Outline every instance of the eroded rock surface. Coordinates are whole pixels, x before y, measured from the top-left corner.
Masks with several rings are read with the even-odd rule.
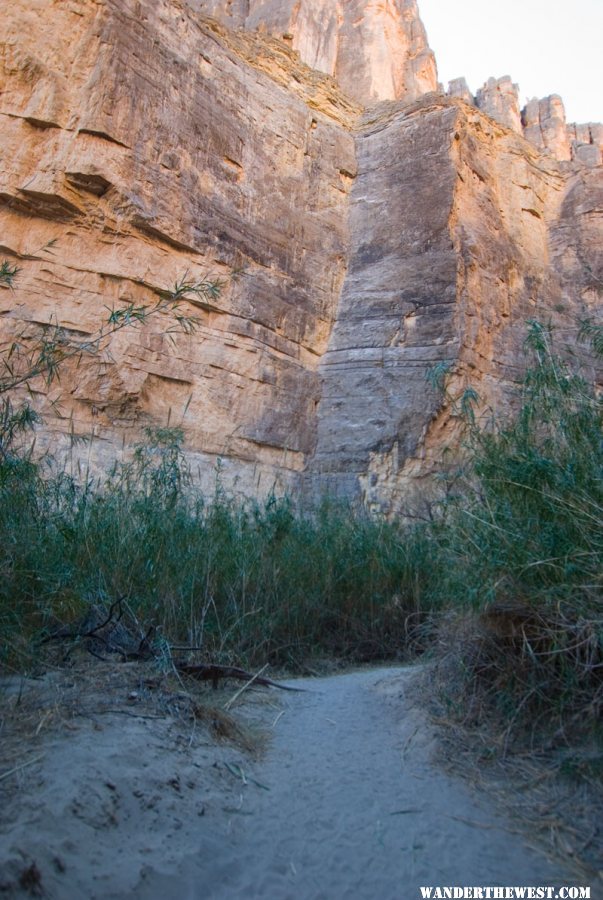
[[[556,98],[532,104],[523,125],[507,82],[491,84],[491,94],[502,97],[510,118],[501,124],[496,109],[479,110],[460,81],[449,97],[433,90],[435,72],[414,2],[356,3],[201,2],[197,0],[30,0],[13,4],[4,12],[0,104],[0,252],[22,268],[14,291],[0,291],[0,331],[5,340],[56,319],[75,335],[91,335],[115,305],[149,303],[178,280],[245,269],[216,300],[190,308],[201,320],[195,335],[171,333],[165,319],[119,332],[108,355],[66,368],[59,383],[31,385],[45,419],[37,445],[67,450],[72,465],[102,470],[143,437],[145,427],[182,424],[193,469],[209,488],[219,459],[223,483],[248,495],[302,487],[314,497],[327,489],[387,510],[403,506],[413,485],[438,467],[443,447],[455,441],[455,420],[424,377],[435,362],[448,362],[458,387],[470,382],[487,403],[507,403],[524,362],[521,349],[527,317],[553,319],[568,327],[577,316],[598,312],[603,276],[601,126],[566,126]],[[390,25],[398,35],[398,58],[387,44]],[[359,89],[345,93],[350,77]]]
[[[572,161],[594,168],[603,163],[603,125],[596,123],[577,124],[567,123],[563,99],[558,95],[551,95],[542,99],[532,98],[521,111],[519,99],[519,86],[513,83],[509,75],[498,79],[491,77],[473,97],[464,78],[456,78],[449,83],[447,95],[461,99],[479,109],[502,124],[521,134],[541,151],[560,161]]]
[[[420,18],[416,0],[294,0],[242,0],[232,3],[221,0],[194,0],[195,7],[231,26],[266,32],[280,38],[291,46],[310,67],[334,76],[342,89],[350,96],[362,103],[405,98],[411,100],[438,87],[435,58],[428,45],[426,33]]]
[[[509,75],[501,78],[490,78],[476,94],[476,106],[490,116],[518,133],[522,134],[522,124],[519,103],[519,85],[514,84]]]
[[[57,319],[77,334],[92,334],[114,304],[147,303],[186,274],[192,280],[244,265],[247,273],[215,302],[193,310],[202,323],[194,337],[167,333],[165,320],[119,334],[109,361],[91,363],[52,389],[47,401],[59,395],[76,434],[92,434],[91,456],[104,466],[123,443],[137,440],[145,423],[179,423],[184,409],[189,449],[201,453],[204,469],[219,457],[236,460],[235,474],[246,491],[288,482],[288,473],[300,472],[314,444],[314,410],[321,390],[316,366],[328,340],[346,267],[348,194],[357,170],[351,128],[357,110],[324,75],[317,77],[289,52],[255,35],[229,34],[177,2],[138,3],[131,0],[83,3],[20,4],[11,7],[3,53],[5,90],[2,95],[1,244],[18,260],[27,259],[15,291],[1,293],[2,313],[7,328]],[[48,407],[45,411],[49,431],[70,430]],[[58,241],[51,254],[38,251],[51,240]]]
[[[323,382],[312,483],[347,496],[354,492],[379,508],[402,507],[411,493],[421,492],[422,476],[439,468],[443,447],[455,445],[457,423],[452,412],[426,384],[425,373],[438,362],[453,364],[452,393],[473,385],[485,403],[505,409],[512,400],[513,384],[525,363],[522,349],[527,319],[552,320],[567,329],[578,315],[596,315],[600,297],[600,276],[603,257],[601,234],[602,170],[569,172],[549,157],[540,155],[522,137],[461,102],[431,97],[396,111],[366,113],[357,140],[359,174],[351,193],[350,261],[331,341],[321,366]]]

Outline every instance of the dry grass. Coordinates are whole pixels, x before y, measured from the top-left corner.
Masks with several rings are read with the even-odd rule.
[[[535,755],[531,752],[503,756],[492,751],[493,736],[462,726],[448,718],[435,715],[436,722],[444,727],[440,729],[440,758],[450,771],[471,781],[477,791],[495,800],[513,821],[528,843],[543,849],[551,860],[561,860],[572,868],[583,883],[592,884],[597,880],[603,888],[603,832],[600,826],[600,812],[603,805],[603,792],[600,782],[577,780],[561,777],[558,760],[551,754]]]
[[[447,686],[448,703],[463,709],[463,719],[469,725],[487,719],[491,722],[499,720],[505,751],[513,747],[543,749],[558,746],[572,746],[583,739],[597,737],[603,711],[603,651],[597,629],[591,620],[565,616],[525,605],[496,603],[480,612],[451,613],[442,619],[439,630],[441,684]]]
[[[246,724],[246,714],[254,705],[272,702],[267,693],[246,692],[244,713],[235,717],[223,709],[235,689],[213,691],[208,685],[170,673],[160,673],[154,663],[101,661],[80,650],[73,658],[69,668],[54,666],[47,660],[47,672],[39,678],[28,678],[19,675],[4,677],[0,682],[0,787],[7,789],[18,784],[18,774],[43,752],[44,742],[49,736],[71,730],[79,718],[102,721],[103,716],[123,716],[169,721],[172,728],[178,731],[182,741],[191,745],[195,740],[209,736],[214,740],[230,742],[248,753],[260,753],[264,746],[264,737],[260,730]]]
[[[600,878],[603,888],[603,828],[600,812],[603,807],[603,758],[600,747],[592,736],[592,720],[585,722],[583,730],[578,728],[580,716],[576,714],[576,729],[572,732],[567,715],[555,721],[545,718],[551,707],[547,700],[540,716],[531,711],[525,697],[532,697],[532,690],[526,690],[524,678],[533,677],[524,660],[525,650],[518,647],[516,635],[503,634],[484,616],[477,629],[475,616],[468,616],[447,623],[443,637],[448,651],[419,678],[416,690],[421,704],[427,706],[439,728],[439,761],[498,802],[529,841],[534,841],[551,857],[570,864],[585,884]],[[509,672],[515,673],[514,685],[509,685]]]

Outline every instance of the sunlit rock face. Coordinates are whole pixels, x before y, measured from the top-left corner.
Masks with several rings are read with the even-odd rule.
[[[548,151],[558,160],[563,161],[570,160],[572,156],[570,140],[563,101],[558,95],[552,95],[543,99],[534,99],[528,102],[523,113],[523,124],[525,137],[542,150]]]
[[[522,124],[519,106],[519,86],[514,84],[508,75],[501,78],[490,78],[478,92],[476,98],[476,105],[485,113],[518,133],[522,133]]]
[[[524,108],[520,110],[519,87],[508,75],[501,78],[490,78],[473,97],[464,78],[453,79],[449,84],[447,95],[464,101],[477,108],[495,120],[523,136],[545,154],[552,156],[560,162],[571,161],[593,168],[601,165],[603,161],[603,125],[596,123],[576,124],[567,122],[562,98],[555,94],[541,99],[537,98],[530,99]]]
[[[438,87],[435,60],[427,42],[427,38],[415,0],[254,0],[227,2],[223,0],[197,0],[196,7],[225,23],[250,30],[264,31],[282,39],[298,52],[303,62],[315,69],[333,76],[344,91],[356,100],[365,104],[383,100],[413,99]]]
[[[175,0],[114,0],[49,3],[13,3],[3,14],[0,111],[0,259],[9,258],[22,267],[14,292],[0,289],[0,339],[59,320],[76,338],[94,334],[113,306],[154,304],[159,293],[183,278],[226,277],[233,267],[246,271],[214,301],[185,306],[200,321],[194,336],[168,331],[174,323],[163,317],[118,334],[106,359],[87,358],[63,370],[61,381],[49,386],[40,378],[34,386],[45,424],[37,446],[66,444],[79,466],[105,472],[115,457],[144,438],[147,425],[183,425],[194,471],[210,481],[219,459],[224,481],[248,494],[291,488],[313,450],[320,381],[316,368],[329,339],[346,267],[349,191],[357,170],[352,126],[359,109],[327,77],[304,67],[293,52],[253,33],[226,31]]]
[[[181,425],[194,477],[211,490],[218,467],[222,485],[248,497],[291,490],[317,499],[327,491],[387,511],[401,510],[441,465],[446,448],[458,444],[457,419],[425,378],[434,365],[446,362],[452,373],[451,390],[474,387],[486,408],[507,409],[525,362],[522,346],[527,318],[551,320],[569,332],[578,317],[600,315],[603,274],[601,126],[566,126],[559,98],[533,102],[520,118],[511,79],[493,81],[481,110],[461,79],[448,96],[433,90],[435,73],[414,3],[222,2],[179,0],[16,0],[4,9],[0,56],[0,257],[22,267],[14,290],[0,290],[0,341],[37,334],[45,322],[58,321],[74,336],[93,335],[113,307],[151,304],[176,281],[245,270],[218,298],[185,306],[199,321],[193,336],[173,331],[165,317],[120,332],[107,355],[74,361],[51,386],[40,377],[29,386],[44,419],[36,445],[65,453],[73,472],[103,472],[145,438],[147,427]]]

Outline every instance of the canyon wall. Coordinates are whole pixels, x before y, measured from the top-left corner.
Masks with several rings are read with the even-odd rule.
[[[451,390],[457,394],[470,385],[477,390],[483,405],[505,410],[513,398],[516,382],[525,366],[523,347],[527,319],[550,321],[570,333],[577,317],[601,312],[603,178],[601,170],[565,168],[530,145],[523,138],[464,103],[431,94],[407,107],[367,111],[356,136],[359,174],[351,193],[350,262],[331,339],[321,366],[323,388],[318,413],[317,449],[311,464],[311,483],[332,493],[360,496],[376,508],[401,508],[410,496],[423,493],[425,478],[440,468],[443,450],[458,442],[458,423],[453,410],[426,384],[426,372],[440,362],[452,365]]]
[[[3,47],[2,138],[4,163],[0,177],[0,246],[22,269],[14,292],[3,291],[0,308],[5,330],[56,318],[76,335],[90,335],[107,316],[107,308],[130,302],[148,304],[183,276],[193,280],[243,267],[246,273],[214,302],[192,310],[201,320],[195,335],[167,334],[168,321],[155,320],[117,335],[108,360],[89,360],[47,390],[41,378],[36,385],[46,425],[40,440],[72,431],[76,439],[91,438],[85,454],[104,469],[125,441],[130,446],[142,437],[145,424],[180,424],[182,414],[192,457],[205,474],[221,457],[227,481],[236,479],[245,492],[290,485],[292,475],[302,470],[314,444],[314,410],[321,392],[317,365],[327,344],[345,271],[348,240],[347,199],[356,166],[353,136],[341,123],[353,119],[357,109],[328,81],[301,66],[292,53],[254,35],[230,35],[180,2],[88,2],[20,5],[10,11],[10,37]],[[50,254],[39,249],[56,240]]]
[[[533,98],[520,110],[519,88],[508,75],[501,78],[490,78],[473,97],[464,78],[455,79],[449,83],[447,95],[462,99],[523,136],[543,152],[561,161],[575,160],[591,167],[601,166],[603,159],[603,125],[599,123],[567,123],[563,99],[556,94],[541,99]]]
[[[438,88],[435,58],[428,45],[426,33],[420,18],[416,0],[292,0],[195,0],[194,8],[217,18],[231,27],[267,33],[280,38],[298,52],[302,61],[312,68],[334,76],[340,86],[349,96],[362,103],[404,98],[411,99]]]
[[[603,170],[593,152],[578,153],[572,144],[596,147],[596,125],[565,139],[554,99],[531,106],[527,120],[503,122],[494,105],[486,112],[460,90],[438,91],[435,67],[413,0],[377,3],[250,0],[27,0],[6,11],[0,55],[0,256],[22,268],[13,290],[0,290],[0,335],[6,341],[56,320],[73,336],[91,335],[120,303],[149,304],[180,279],[220,275],[226,282],[220,297],[187,305],[200,324],[192,336],[175,331],[160,317],[116,334],[110,353],[73,362],[50,387],[40,377],[30,387],[45,420],[36,440],[76,468],[101,472],[144,438],[148,426],[182,425],[193,470],[209,490],[218,465],[223,485],[248,495],[287,490],[364,499],[373,509],[400,509],[440,464],[442,449],[455,441],[456,419],[425,378],[438,361],[450,364],[455,385],[473,384],[486,404],[507,404],[524,363],[521,350],[526,318],[552,319],[567,328],[580,315],[598,313],[603,272]],[[227,278],[234,267],[244,270],[237,280]]]

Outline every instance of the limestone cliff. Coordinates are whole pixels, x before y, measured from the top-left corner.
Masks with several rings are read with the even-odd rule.
[[[603,160],[603,125],[595,123],[579,124],[567,123],[563,100],[556,94],[542,99],[534,98],[528,102],[524,109],[520,109],[518,85],[514,84],[508,75],[501,78],[490,78],[473,98],[464,78],[456,79],[449,83],[448,96],[462,99],[523,136],[542,151],[561,161],[573,160],[591,167],[601,166]]]
[[[398,99],[412,100],[427,92],[437,90],[437,74],[434,56],[428,45],[426,33],[419,16],[416,0],[240,0],[233,2],[222,0],[194,0],[196,8],[218,18],[228,26],[262,31],[281,38],[299,53],[301,60],[312,68],[334,76],[342,89],[350,96],[362,103]]]
[[[522,119],[500,123],[494,106],[480,110],[468,92],[437,93],[433,61],[413,0],[374,3],[252,0],[18,0],[5,12],[0,50],[0,254],[23,267],[15,291],[0,292],[0,334],[5,338],[55,318],[78,336],[92,333],[114,304],[148,302],[186,273],[192,279],[242,266],[246,273],[217,299],[195,308],[201,324],[195,335],[169,334],[163,320],[120,333],[107,356],[64,371],[60,384],[32,386],[45,419],[38,444],[71,448],[72,464],[102,468],[141,438],[146,425],[183,424],[188,452],[204,484],[211,485],[220,458],[223,482],[247,494],[302,487],[312,495],[329,490],[388,509],[402,505],[412,483],[436,467],[443,443],[453,440],[454,420],[424,379],[428,368],[439,361],[451,362],[457,381],[470,380],[488,403],[507,396],[522,366],[521,341],[527,317],[555,318],[565,325],[577,315],[598,310],[603,270],[601,224],[603,170],[591,151],[601,136],[594,125],[564,134],[557,102],[533,104]]]
[[[425,371],[438,362],[451,362],[456,385],[473,385],[487,403],[507,406],[514,381],[524,365],[522,350],[526,319],[535,318],[568,326],[575,316],[596,313],[600,300],[603,247],[601,225],[603,182],[601,170],[568,171],[530,146],[523,138],[461,102],[432,95],[410,106],[366,113],[357,137],[359,175],[352,190],[350,220],[350,263],[331,340],[321,366],[323,381],[312,481],[349,496],[355,489],[376,506],[401,506],[419,477],[438,468],[443,445],[454,445],[455,417],[426,386]]]

